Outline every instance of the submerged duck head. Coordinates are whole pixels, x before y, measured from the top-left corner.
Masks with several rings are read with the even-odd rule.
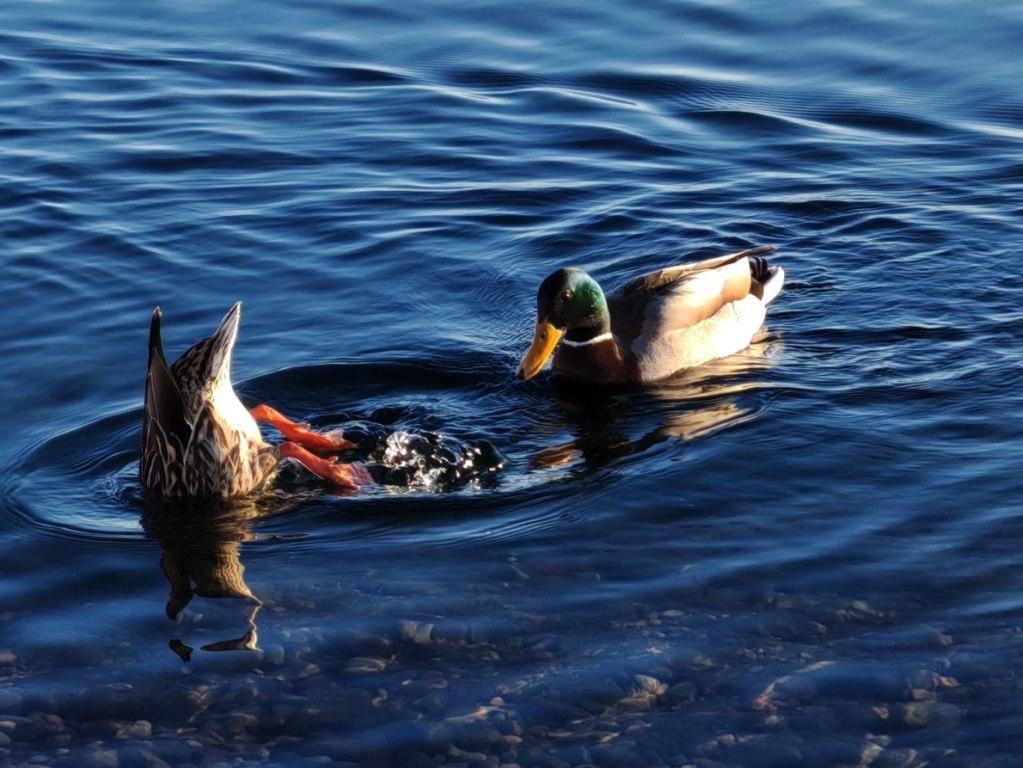
[[[586,341],[610,332],[610,317],[604,292],[596,281],[583,270],[575,268],[563,268],[552,273],[542,282],[537,295],[537,317],[533,339],[518,368],[518,376],[525,380],[537,375],[554,352],[562,338],[576,342]]]

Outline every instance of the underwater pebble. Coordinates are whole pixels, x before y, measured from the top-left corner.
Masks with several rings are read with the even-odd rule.
[[[117,738],[136,739],[145,739],[152,735],[152,724],[144,720],[139,720],[127,726],[117,734]]]
[[[905,724],[916,728],[935,728],[950,729],[959,727],[962,715],[961,709],[956,705],[931,701],[923,701],[906,704],[903,708],[902,719]]]
[[[415,621],[402,621],[400,627],[401,638],[420,644],[425,644],[430,642],[431,637],[434,627],[432,623],[419,622]]]
[[[949,634],[942,632],[934,632],[932,636],[932,643],[938,648],[947,648],[954,645],[954,640]]]
[[[637,687],[640,692],[658,696],[664,693],[667,688],[660,680],[652,676],[644,674],[637,674],[633,677]]]
[[[878,744],[873,743],[869,743],[861,750],[859,758],[861,766],[868,766],[875,762],[880,755],[884,752],[884,748]]]
[[[381,672],[387,668],[387,662],[383,659],[371,657],[356,657],[349,660],[345,666],[346,671],[354,673],[372,673]]]

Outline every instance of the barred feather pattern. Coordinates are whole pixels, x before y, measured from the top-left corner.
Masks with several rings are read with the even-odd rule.
[[[192,497],[220,496],[225,498],[242,496],[257,490],[273,475],[278,462],[271,447],[261,441],[254,441],[246,434],[228,424],[208,402],[203,403],[193,424],[192,438],[185,451],[183,465],[185,495]]]
[[[171,366],[170,371],[182,395],[186,420],[193,424],[198,418],[203,403],[208,402],[217,386],[222,384],[221,377],[225,372],[229,374],[229,358],[233,336],[216,334],[193,345],[183,353]],[[226,370],[214,371],[218,359],[227,361]]]
[[[146,378],[139,471],[140,483],[148,493],[168,497],[178,497],[186,495],[183,468],[183,459],[186,447],[183,443],[180,435],[170,431],[160,422],[155,405],[157,401],[152,364]]]
[[[147,493],[167,497],[180,497],[185,495],[182,458],[184,454],[184,448],[178,439],[167,434],[157,419],[151,417],[146,413],[143,424],[140,469],[140,482]]]
[[[167,434],[157,419],[147,419],[144,427],[141,469],[142,483],[148,493],[168,498],[232,498],[247,495],[266,485],[276,474],[278,459],[273,448],[260,440],[252,440],[250,436],[233,427],[221,418],[207,399],[198,408],[188,445],[182,446],[175,436]]]

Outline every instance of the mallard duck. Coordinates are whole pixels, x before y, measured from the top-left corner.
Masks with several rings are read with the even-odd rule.
[[[769,266],[764,256],[775,249],[768,245],[702,261],[657,270],[630,281],[606,297],[598,283],[583,270],[571,268],[557,270],[543,281],[537,294],[537,319],[533,340],[517,371],[522,380],[536,376],[553,353],[553,372],[558,376],[581,382],[615,385],[655,381],[746,348],[764,321],[767,305],[778,295],[785,277],[781,267]]]
[[[314,453],[337,453],[354,445],[337,434],[318,434],[264,404],[247,411],[235,393],[231,379],[231,358],[238,333],[241,311],[240,301],[230,309],[212,336],[190,347],[169,367],[162,348],[160,308],[154,310],[150,327],[148,369],[146,377],[139,477],[142,486],[149,495],[172,498],[231,498],[247,495],[271,483],[282,460],[294,460],[319,477],[344,488],[355,489],[369,480],[364,470]],[[288,441],[276,446],[264,442],[256,420],[272,423]]]

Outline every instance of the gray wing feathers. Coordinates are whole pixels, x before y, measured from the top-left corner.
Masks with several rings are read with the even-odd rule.
[[[683,278],[702,271],[716,269],[739,260],[768,254],[776,250],[775,246],[759,246],[730,254],[685,264],[665,268],[645,274],[623,285],[616,291],[616,295],[625,296],[636,293],[648,293],[656,291],[678,281]]]
[[[769,253],[776,249],[772,246],[759,246],[723,256],[666,268],[646,274],[622,286],[609,297],[613,332],[627,348],[639,337],[690,327],[713,315],[725,304],[743,298],[749,291],[749,258]],[[740,266],[740,262],[747,267],[744,271]]]

